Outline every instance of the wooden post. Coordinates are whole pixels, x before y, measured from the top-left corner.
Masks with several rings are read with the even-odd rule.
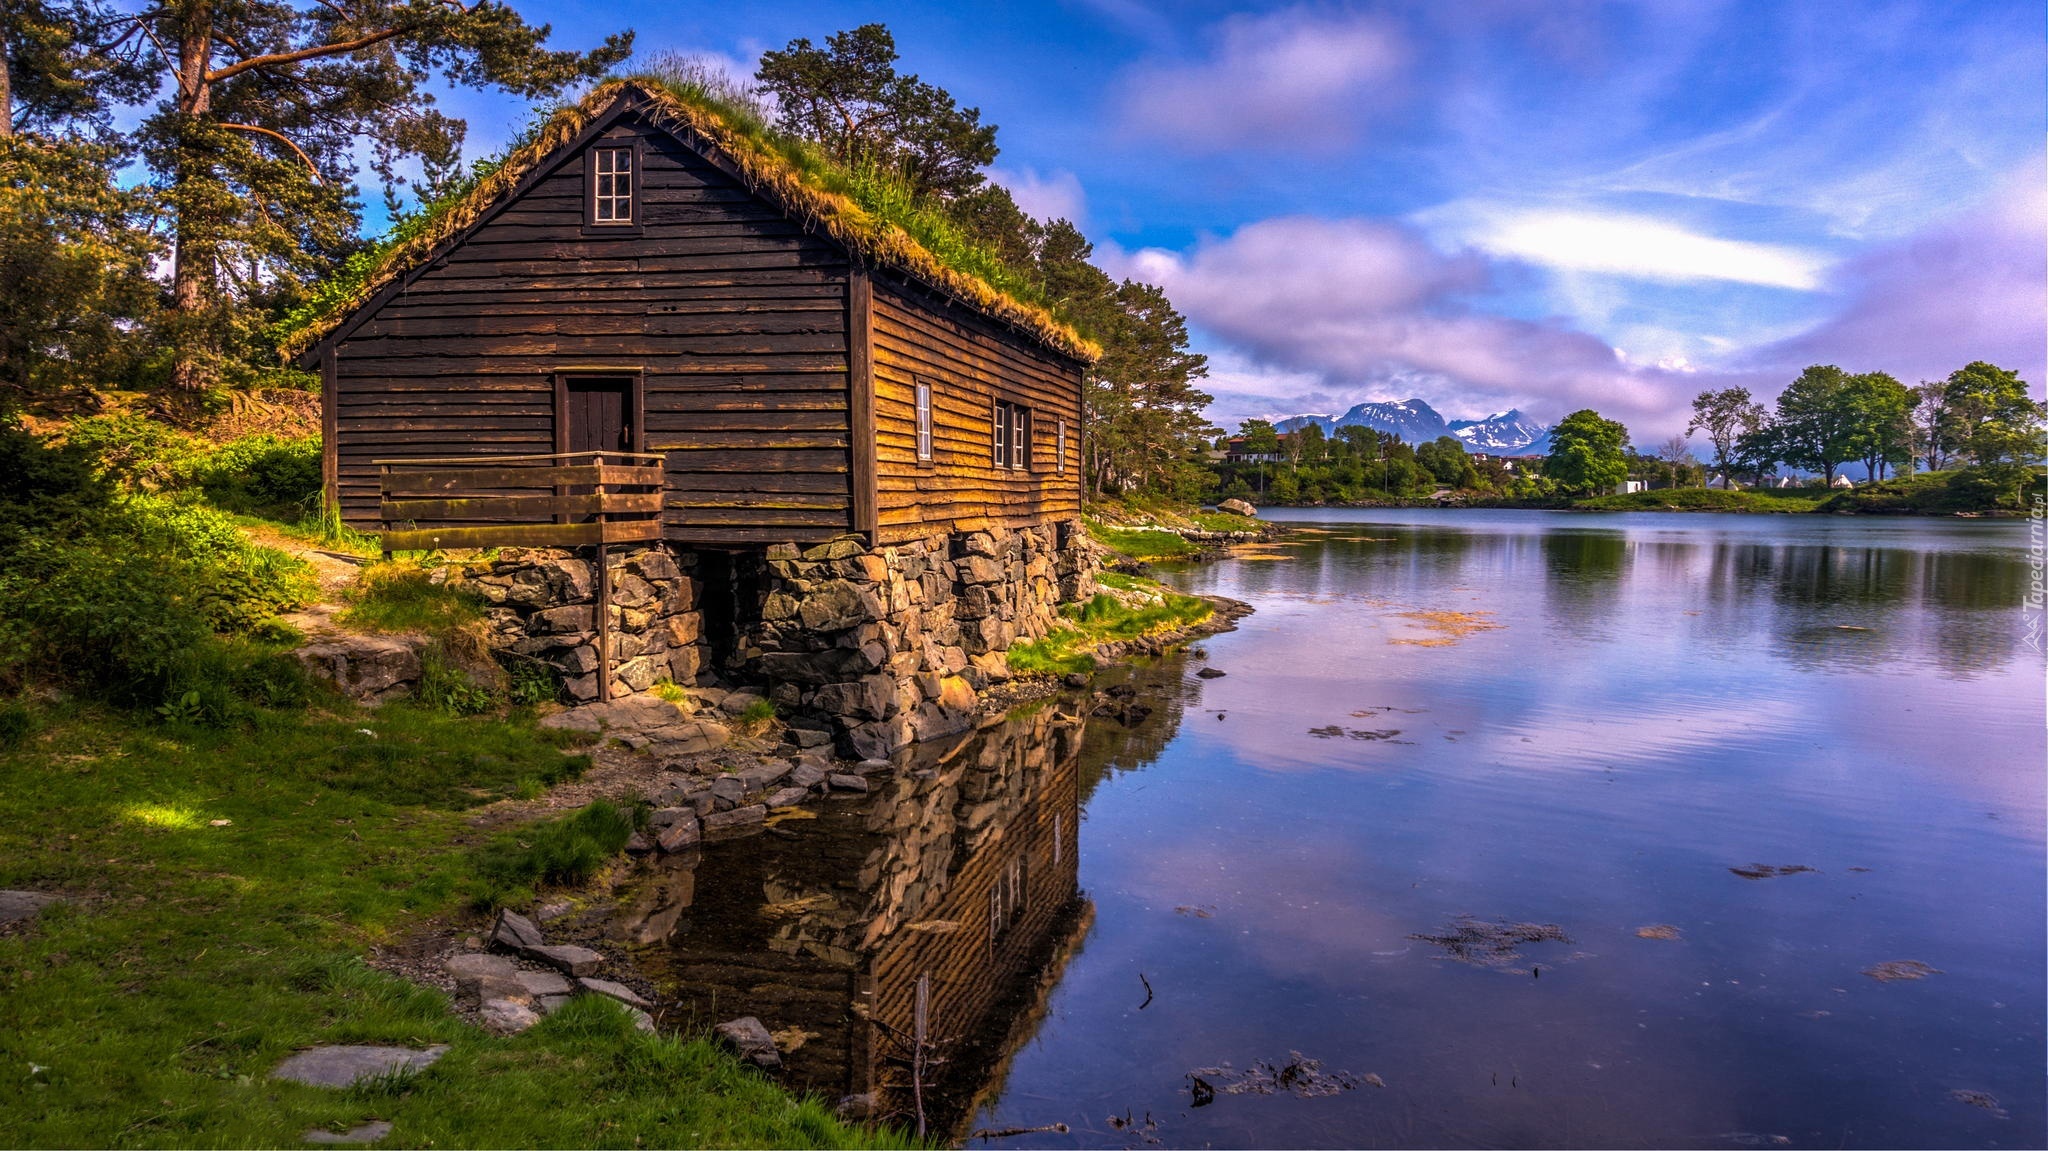
[[[612,651],[610,614],[611,586],[608,557],[608,546],[603,540],[604,525],[608,521],[602,504],[606,486],[602,483],[600,470],[600,482],[593,487],[598,499],[597,521],[601,540],[596,546],[597,578],[597,641],[599,650],[598,685],[598,700],[607,703],[611,698]],[[601,469],[604,464],[604,455],[598,454],[593,461]]]

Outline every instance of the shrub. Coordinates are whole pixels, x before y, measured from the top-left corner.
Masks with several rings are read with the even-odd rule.
[[[643,820],[643,812],[600,800],[566,817],[498,834],[477,850],[476,871],[481,885],[476,897],[479,906],[526,902],[539,884],[576,885],[587,880],[620,851]]]
[[[435,582],[431,570],[396,561],[365,567],[351,594],[351,602],[341,617],[350,625],[379,631],[396,632],[414,631],[436,633],[454,630],[482,618],[484,599],[461,587]]]
[[[322,486],[320,442],[316,437],[288,438],[266,433],[242,437],[194,459],[179,478],[185,483],[198,488],[210,503],[239,513],[310,514],[318,505]]]
[[[113,498],[113,487],[99,475],[92,453],[77,444],[52,445],[16,423],[0,423],[0,558],[17,546],[27,533],[69,526],[105,510]]]

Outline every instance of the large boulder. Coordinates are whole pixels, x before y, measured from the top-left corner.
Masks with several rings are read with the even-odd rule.
[[[421,650],[424,642],[416,637],[373,635],[337,635],[299,648],[293,654],[313,675],[331,682],[340,692],[359,702],[377,704],[408,694],[422,675]]]
[[[1218,510],[1231,514],[1247,517],[1255,517],[1257,513],[1254,506],[1243,500],[1235,498],[1223,500],[1218,506]]]

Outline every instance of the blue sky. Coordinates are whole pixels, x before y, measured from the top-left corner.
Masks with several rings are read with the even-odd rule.
[[[948,89],[1001,127],[996,173],[1031,211],[1075,218],[1112,272],[1164,283],[1212,360],[1213,417],[1224,423],[1419,394],[1454,418],[1519,406],[1546,423],[1585,405],[1626,421],[1644,445],[1680,429],[1695,391],[1737,382],[1769,395],[1811,361],[1890,371],[1911,384],[1982,357],[2019,370],[2040,389],[2044,365],[2044,134],[2048,134],[2048,17],[2039,3],[1571,3],[1564,0],[1443,0],[1422,4],[1276,5],[1089,0],[1054,3],[816,3],[644,6],[549,0],[518,5],[574,45],[630,25],[642,50],[702,53],[745,75],[762,49],[876,20],[895,32],[905,67]],[[525,116],[508,97],[457,93],[448,108],[471,119],[471,151],[492,152]]]

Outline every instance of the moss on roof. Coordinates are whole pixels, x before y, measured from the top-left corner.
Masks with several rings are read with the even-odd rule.
[[[1101,350],[1038,302],[1029,280],[970,238],[940,210],[913,197],[900,179],[887,171],[847,169],[828,158],[814,145],[776,132],[748,110],[652,75],[605,81],[577,103],[563,107],[496,164],[482,164],[470,181],[404,220],[382,243],[355,259],[278,327],[279,347],[288,356],[298,356],[334,331],[389,283],[406,274],[501,203],[524,177],[547,161],[620,100],[637,94],[640,114],[681,138],[697,137],[724,159],[749,188],[798,220],[837,241],[857,259],[904,274],[1018,328],[1066,355],[1092,363]]]

